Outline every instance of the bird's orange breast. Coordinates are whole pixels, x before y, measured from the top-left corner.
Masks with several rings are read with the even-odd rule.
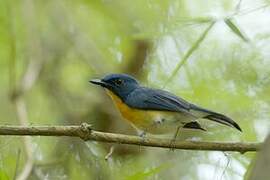
[[[137,128],[148,132],[154,133],[163,133],[171,129],[171,124],[166,124],[168,125],[156,123],[158,120],[162,120],[164,117],[166,120],[174,118],[175,114],[176,113],[166,111],[162,111],[144,110],[133,108],[130,107],[126,104],[116,95],[112,92],[106,89],[106,90],[108,94],[112,99],[114,103],[119,110],[122,116],[133,125]],[[161,129],[160,125],[161,126],[163,127]],[[173,126],[175,126],[174,123]]]
[[[147,117],[144,117],[147,115],[146,111],[132,108],[127,105],[116,95],[112,92],[108,90],[106,90],[108,94],[112,99],[114,103],[120,112],[123,117],[127,120],[129,121],[136,126],[140,126],[147,123]]]

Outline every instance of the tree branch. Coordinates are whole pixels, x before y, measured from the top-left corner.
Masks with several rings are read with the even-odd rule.
[[[22,135],[39,136],[65,136],[78,137],[86,141],[91,140],[103,142],[123,144],[127,144],[145,146],[165,148],[172,148],[171,141],[170,139],[150,138],[142,138],[137,136],[125,135],[121,134],[109,133],[97,131],[92,130],[90,125],[84,123],[79,126],[12,126],[4,125],[0,126],[0,135],[17,135],[24,136]],[[173,148],[177,149],[194,150],[222,151],[234,151],[238,152],[243,153],[250,151],[258,151],[263,143],[258,143],[244,142],[246,143],[238,142],[209,142],[187,141],[178,141],[174,143]]]

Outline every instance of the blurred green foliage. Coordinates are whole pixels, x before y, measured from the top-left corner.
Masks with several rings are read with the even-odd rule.
[[[226,114],[236,120],[242,127],[244,133],[239,133],[232,129],[202,120],[203,125],[209,132],[181,132],[179,139],[209,140],[218,141],[262,141],[269,130],[270,103],[270,43],[270,22],[269,1],[242,1],[238,9],[236,8],[239,1],[227,0],[216,1],[160,0],[94,0],[90,1],[82,0],[75,1],[35,0],[0,0],[0,75],[1,124],[19,124],[12,96],[19,89],[27,84],[22,80],[31,63],[35,64],[29,70],[37,73],[37,78],[31,87],[21,95],[26,104],[29,125],[60,125],[79,124],[84,121],[92,124],[94,129],[104,131],[131,134],[136,132],[120,116],[102,89],[89,85],[88,80],[117,72],[134,74],[144,85],[161,88],[166,84],[165,89],[195,103]],[[138,147],[125,145],[115,145],[115,151],[106,162],[105,157],[111,145],[93,142],[86,143],[74,138],[34,137],[30,148],[33,150],[34,164],[29,179],[145,179],[243,179],[253,157],[253,153],[241,154],[237,153],[176,151],[172,152],[163,149]],[[1,136],[0,141],[0,180],[11,179],[22,171],[27,158],[21,137]],[[214,24],[201,40],[200,37],[212,22]]]

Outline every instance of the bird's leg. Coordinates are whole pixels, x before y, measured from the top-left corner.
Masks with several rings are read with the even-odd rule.
[[[170,150],[174,151],[176,139],[180,130],[180,128],[183,126],[178,126],[175,133],[173,138],[170,143],[170,148],[171,146]]]
[[[141,139],[141,143],[143,143],[145,140],[146,136],[146,132],[144,131],[138,130],[138,135]],[[139,151],[141,151],[141,145],[139,145]]]
[[[138,134],[138,136],[144,139],[146,136],[146,132],[144,131],[139,131]]]
[[[142,140],[142,142],[144,142],[146,137],[146,132],[144,131],[138,131],[138,135]]]

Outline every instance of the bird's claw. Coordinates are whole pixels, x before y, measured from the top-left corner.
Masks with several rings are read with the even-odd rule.
[[[170,142],[170,151],[174,151],[176,146],[176,139],[174,137]]]

